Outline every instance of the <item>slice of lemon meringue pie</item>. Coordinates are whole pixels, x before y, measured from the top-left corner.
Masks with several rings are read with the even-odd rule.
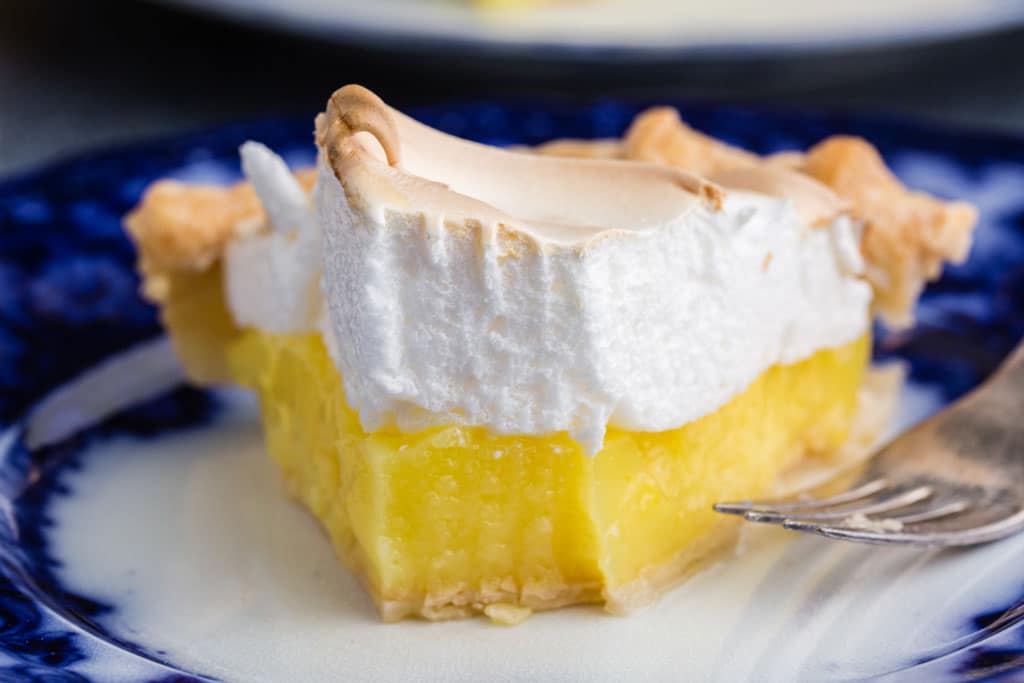
[[[499,150],[445,135],[396,112],[359,85],[338,89],[317,121],[318,168],[292,175],[280,159],[256,142],[242,146],[247,183],[231,188],[189,187],[165,180],[152,186],[126,224],[138,247],[145,294],[161,306],[163,319],[190,374],[199,382],[236,381],[260,396],[267,446],[292,492],[321,520],[341,557],[360,575],[386,620],[415,615],[438,620],[483,612],[502,622],[518,621],[532,610],[599,601],[615,613],[647,602],[733,536],[734,522],[711,511],[714,501],[764,495],[799,462],[832,462],[852,438],[860,443],[877,433],[880,412],[863,409],[872,305],[903,321],[924,279],[936,276],[943,260],[963,258],[974,221],[973,210],[907,192],[860,141],[832,141],[861,151],[763,159],[692,132],[676,119],[653,126],[642,116],[623,142],[563,143],[536,152]],[[924,236],[913,226],[923,212],[943,227]]]

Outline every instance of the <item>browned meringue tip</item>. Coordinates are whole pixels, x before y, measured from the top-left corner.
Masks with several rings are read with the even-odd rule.
[[[724,190],[720,187],[712,182],[702,181],[699,188],[699,195],[716,211],[722,211],[723,201],[725,194]]]
[[[375,137],[384,151],[389,166],[398,166],[401,158],[400,139],[391,109],[374,93],[361,85],[349,84],[335,91],[329,99],[323,118],[317,117],[317,142],[326,153],[328,161],[337,174],[340,168],[341,157],[344,153],[344,143],[356,133],[367,132]]]

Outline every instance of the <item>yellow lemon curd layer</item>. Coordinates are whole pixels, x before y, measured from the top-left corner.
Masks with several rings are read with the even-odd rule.
[[[478,427],[446,426],[415,433],[386,430],[366,433],[346,402],[340,375],[317,334],[278,335],[248,330],[234,335],[227,347],[227,361],[233,377],[259,394],[268,451],[280,467],[289,489],[322,522],[340,556],[360,575],[387,621],[415,615],[433,619],[508,612],[520,619],[524,609],[545,609],[573,603],[602,602],[615,613],[645,602],[693,568],[694,562],[732,538],[736,522],[711,511],[713,502],[768,493],[781,473],[804,457],[827,457],[847,439],[869,355],[869,338],[820,352],[796,364],[771,367],[727,405],[680,428],[652,434],[609,429],[603,449],[594,457],[585,454],[565,433],[542,436],[495,435]]]

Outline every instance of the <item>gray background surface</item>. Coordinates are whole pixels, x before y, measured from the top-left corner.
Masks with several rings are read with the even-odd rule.
[[[892,112],[946,123],[1024,133],[1024,30],[1009,28],[994,34],[944,43],[785,57],[768,56],[752,62],[715,60],[651,63],[644,65],[565,63],[554,64],[502,55],[453,54],[437,49],[398,52],[382,47],[352,47],[220,21],[139,1],[0,0],[0,177],[23,171],[59,156],[95,147],[268,114],[317,112],[332,89],[351,81],[362,82],[399,105],[503,95],[585,100],[607,96],[655,99],[678,97],[738,102],[768,102],[774,105]]]

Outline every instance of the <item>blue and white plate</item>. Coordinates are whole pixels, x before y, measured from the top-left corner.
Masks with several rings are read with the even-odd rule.
[[[594,607],[540,614],[512,630],[478,620],[438,624],[380,624],[370,603],[338,562],[314,521],[287,498],[263,449],[252,399],[234,392],[209,393],[183,387],[122,412],[84,433],[33,451],[26,446],[21,422],[33,403],[72,376],[121,350],[160,334],[154,311],[137,297],[132,252],[119,223],[149,181],[168,175],[187,180],[227,182],[238,177],[237,145],[248,138],[260,139],[298,165],[313,161],[309,119],[269,120],[79,158],[0,184],[0,523],[0,680],[97,681],[532,680],[850,681],[876,677],[898,681],[1024,680],[1024,535],[965,552],[863,547],[763,528],[749,536],[740,559],[710,569],[631,619],[606,616]],[[976,385],[1024,332],[1024,139],[949,132],[866,118],[683,105],[684,116],[700,129],[763,152],[802,147],[835,132],[862,134],[878,144],[898,175],[915,187],[976,202],[983,216],[972,258],[930,289],[920,306],[917,329],[904,334],[879,333],[879,355],[908,360],[913,376],[901,409],[906,424]],[[419,111],[419,118],[455,134],[496,144],[535,143],[557,136],[598,137],[620,134],[639,106],[608,102],[582,108],[488,103]],[[133,389],[134,372],[113,386],[96,387],[95,399]]]

